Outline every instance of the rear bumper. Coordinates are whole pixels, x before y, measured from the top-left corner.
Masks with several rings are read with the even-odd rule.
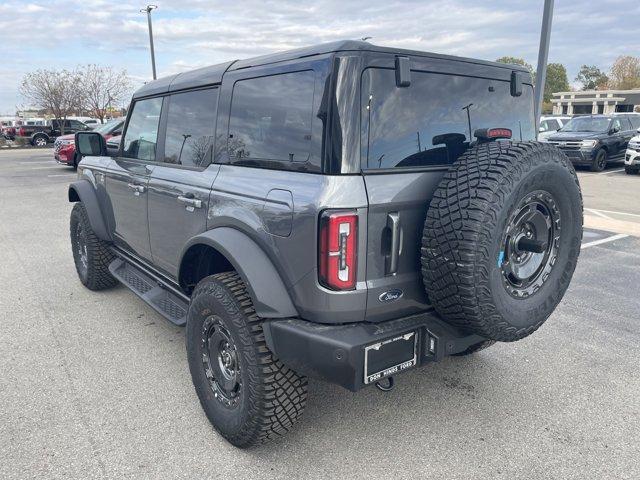
[[[263,324],[267,344],[277,358],[298,373],[334,383],[352,391],[356,391],[382,378],[441,359],[449,355],[462,352],[470,346],[486,339],[463,332],[445,323],[432,311],[408,317],[379,323],[361,323],[338,325],[319,324],[299,319],[272,320]],[[377,345],[388,340],[392,341],[406,334],[415,333],[411,341],[415,341],[415,358],[410,362],[392,349],[381,348]],[[371,370],[365,371],[365,350],[369,346],[379,352],[376,357],[377,369],[381,374],[374,377]]]

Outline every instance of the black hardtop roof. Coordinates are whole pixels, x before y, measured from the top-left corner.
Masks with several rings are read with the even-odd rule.
[[[418,56],[478,64],[527,72],[525,68],[519,65],[513,65],[454,56],[390,47],[377,46],[365,41],[349,40],[343,40],[265,55],[242,60],[237,60],[210,66],[165,77],[148,83],[143,86],[134,93],[133,98],[136,98],[220,83],[225,72],[282,62],[320,55],[346,51],[365,52],[376,52],[410,56]]]

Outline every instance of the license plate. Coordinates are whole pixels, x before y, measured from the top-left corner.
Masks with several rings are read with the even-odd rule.
[[[379,381],[381,379],[401,372],[417,365],[417,331],[412,331],[365,347],[364,353],[365,357],[364,362],[364,383],[368,384]]]

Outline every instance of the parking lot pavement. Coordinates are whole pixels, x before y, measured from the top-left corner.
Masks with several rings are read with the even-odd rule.
[[[76,277],[68,241],[68,219],[71,208],[66,199],[66,185],[74,174],[66,167],[46,163],[52,152],[0,152],[0,251],[2,256],[0,310],[0,478],[348,478],[457,478],[640,479],[640,376],[638,372],[640,294],[640,239],[616,231],[587,230],[574,280],[563,302],[539,332],[520,342],[498,344],[474,356],[450,359],[397,377],[395,390],[385,394],[372,387],[355,394],[311,379],[308,407],[303,419],[287,437],[261,448],[241,452],[223,441],[208,424],[192,387],[186,361],[183,330],[169,324],[122,286],[99,294],[83,288]],[[636,190],[622,191],[631,188],[624,177],[580,172],[587,208],[637,214],[639,177],[633,178]]]

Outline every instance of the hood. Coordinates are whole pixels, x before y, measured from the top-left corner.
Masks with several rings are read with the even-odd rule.
[[[56,139],[65,140],[72,140],[75,138],[75,134],[67,134],[65,135],[56,137]]]
[[[555,140],[560,141],[581,140],[586,139],[596,139],[605,134],[604,133],[592,132],[556,132],[547,138],[548,140],[553,141]]]

